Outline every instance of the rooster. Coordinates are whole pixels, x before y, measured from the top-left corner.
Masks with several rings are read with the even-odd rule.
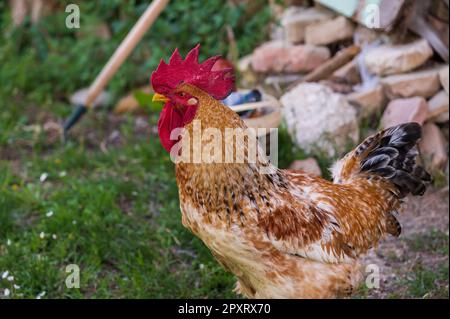
[[[356,289],[362,277],[357,259],[388,234],[398,237],[402,229],[396,217],[406,194],[423,195],[431,176],[416,161],[418,140],[421,136],[421,126],[416,123],[406,123],[381,131],[367,139],[332,167],[333,182],[298,171],[278,169],[268,162],[263,151],[258,148],[258,160],[238,162],[211,161],[176,161],[175,167],[183,225],[202,240],[222,266],[237,277],[236,292],[250,298],[332,298],[348,296]],[[165,103],[158,122],[158,134],[163,147],[177,160],[183,152],[191,156],[203,151],[189,138],[194,132],[196,120],[200,122],[202,133],[211,127],[223,132],[226,128],[245,129],[245,125],[238,115],[219,101],[229,94],[234,84],[234,79],[229,69],[211,70],[218,57],[211,57],[202,63],[198,63],[199,45],[183,59],[176,49],[167,65],[163,60],[150,77],[155,93],[153,100]],[[226,140],[222,137],[221,148],[249,155],[249,146],[245,143]],[[177,129],[183,129],[179,134],[171,133]],[[202,143],[212,139],[203,137]]]

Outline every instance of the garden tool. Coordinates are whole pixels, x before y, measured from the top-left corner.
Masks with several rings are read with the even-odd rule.
[[[76,105],[75,109],[71,115],[63,125],[64,136],[72,126],[79,121],[82,116],[86,113],[88,109],[93,107],[94,102],[98,96],[126,59],[142,38],[147,30],[150,28],[167,4],[168,4],[169,0],[154,0],[148,7],[138,21],[130,31],[99,74],[89,88],[85,99],[84,103]]]

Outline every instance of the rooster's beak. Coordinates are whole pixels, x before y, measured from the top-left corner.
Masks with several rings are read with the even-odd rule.
[[[156,93],[153,95],[152,102],[161,102],[165,103],[169,101],[169,99],[165,96],[161,94]]]

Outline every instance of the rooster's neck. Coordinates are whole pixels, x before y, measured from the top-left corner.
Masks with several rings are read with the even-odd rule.
[[[226,202],[233,206],[244,198],[250,200],[261,197],[261,190],[272,190],[276,191],[280,188],[286,188],[283,173],[267,161],[267,157],[254,136],[248,139],[243,143],[236,138],[230,140],[226,133],[227,129],[245,130],[247,128],[245,124],[235,112],[221,103],[202,92],[189,92],[198,98],[199,106],[194,121],[185,126],[185,133],[181,140],[182,144],[182,151],[189,149],[189,161],[176,164],[176,171],[177,181],[181,194],[199,200],[206,205],[212,205],[206,209],[215,211],[214,205],[222,205]],[[216,130],[220,140],[219,146],[222,156],[219,162],[205,162],[210,153],[206,151],[208,144],[217,139],[207,132],[211,129]],[[233,161],[225,162],[226,152],[231,152]],[[253,149],[249,148],[251,138],[255,139]],[[200,130],[201,134],[195,139],[195,133]],[[243,158],[237,159],[237,154],[244,154]],[[213,154],[218,150],[214,148]],[[258,156],[254,157],[255,151]],[[268,199],[270,194],[266,194]]]
[[[188,157],[184,162],[176,165],[181,169],[186,170],[194,174],[203,174],[225,170],[227,175],[225,179],[242,176],[248,177],[257,175],[264,170],[277,170],[268,161],[265,153],[258,143],[255,131],[249,130],[246,125],[238,115],[228,107],[199,89],[190,85],[188,92],[198,99],[198,109],[192,122],[186,125],[181,141],[181,148]],[[221,179],[220,175],[209,176],[210,179]]]

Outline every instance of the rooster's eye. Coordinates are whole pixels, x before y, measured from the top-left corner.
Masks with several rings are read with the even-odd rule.
[[[179,95],[177,96],[184,97],[187,95],[183,92],[178,92],[177,94]]]

